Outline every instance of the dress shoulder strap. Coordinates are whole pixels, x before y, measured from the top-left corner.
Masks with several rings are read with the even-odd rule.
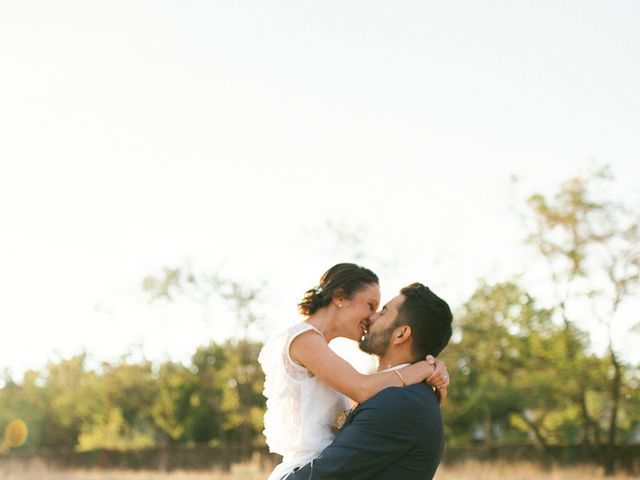
[[[303,333],[307,331],[312,330],[316,332],[325,338],[322,332],[320,332],[317,328],[310,324],[306,322],[302,322],[295,325],[289,329],[290,338],[289,339],[289,343],[296,337]]]
[[[324,335],[318,329],[306,322],[302,322],[295,325],[288,330],[289,336],[284,348],[283,355],[285,363],[297,370],[309,373],[308,369],[300,365],[293,360],[290,355],[290,346],[294,339],[303,333],[311,330],[316,332],[320,335],[325,339]]]

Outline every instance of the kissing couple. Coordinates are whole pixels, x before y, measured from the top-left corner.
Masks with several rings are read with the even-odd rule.
[[[447,344],[451,336],[452,313],[447,303],[421,283],[411,283],[379,310],[380,292],[378,277],[369,269],[350,263],[342,263],[334,266],[322,275],[319,284],[306,292],[298,308],[304,320],[273,336],[264,346],[258,358],[265,375],[264,394],[267,399],[264,434],[270,451],[283,456],[282,462],[275,468],[267,480],[397,480],[432,479],[440,461],[444,444],[443,424],[439,405],[446,397],[449,378],[446,365],[436,358]],[[378,357],[378,371],[365,376],[330,349],[328,343],[338,336],[359,342],[360,349]]]

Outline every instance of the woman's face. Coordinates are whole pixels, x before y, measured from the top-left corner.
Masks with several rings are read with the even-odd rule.
[[[362,290],[354,294],[353,298],[343,300],[341,311],[344,329],[344,337],[355,341],[359,341],[367,328],[368,328],[369,316],[377,310],[380,300],[380,290],[378,284],[373,283],[368,285]]]

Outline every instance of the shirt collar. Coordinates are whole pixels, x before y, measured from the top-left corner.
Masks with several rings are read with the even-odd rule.
[[[393,366],[381,371],[380,373],[398,369],[403,368],[410,365],[410,363],[405,363],[394,366]]]

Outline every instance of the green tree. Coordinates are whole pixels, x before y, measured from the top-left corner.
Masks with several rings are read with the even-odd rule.
[[[42,389],[37,386],[37,380],[40,376],[36,371],[27,371],[24,375],[21,383],[17,383],[6,373],[4,380],[4,386],[0,391],[0,431],[3,431],[10,421],[18,419],[24,421],[28,428],[27,442],[22,448],[28,451],[34,451],[41,447],[43,440],[43,428],[45,412],[41,409],[44,403],[42,399]]]
[[[501,428],[503,440],[515,440],[533,437],[545,451],[551,443],[566,441],[575,420],[570,413],[574,407],[568,394],[564,374],[571,375],[571,366],[564,362],[564,333],[552,320],[552,311],[537,306],[535,300],[513,281],[495,284],[481,283],[456,316],[456,332],[453,340],[445,352],[444,358],[449,359],[456,385],[451,389],[450,404],[446,405],[447,423],[456,437],[463,443],[470,441],[469,435],[481,419],[483,443],[488,446],[495,442],[496,426]],[[586,344],[582,336],[576,334],[574,342],[583,352]]]
[[[29,429],[29,436],[25,448],[29,450],[41,448],[58,449],[71,449],[76,447],[83,425],[91,415],[94,408],[94,396],[91,389],[95,381],[95,374],[86,370],[86,357],[84,354],[53,362],[49,362],[43,372],[27,371],[19,384],[10,379],[5,381],[6,385],[0,392],[0,420],[7,422],[15,418],[23,420]]]
[[[567,180],[554,195],[533,194],[528,201],[531,222],[529,240],[548,262],[554,289],[557,294],[557,308],[567,333],[567,359],[575,364],[579,360],[570,342],[579,322],[579,312],[590,311],[590,316],[605,325],[608,333],[608,360],[610,374],[605,378],[607,397],[595,411],[590,411],[587,380],[584,375],[585,367],[576,371],[583,425],[583,443],[604,444],[604,464],[607,475],[614,474],[614,449],[617,439],[622,394],[625,389],[625,365],[612,337],[614,326],[620,326],[620,307],[634,296],[640,284],[640,217],[637,211],[611,198],[611,192],[615,191],[610,170],[604,168],[588,175]],[[599,418],[606,418],[607,424],[601,436]]]
[[[199,442],[220,443],[226,445],[239,445],[248,448],[262,443],[260,436],[262,429],[262,418],[265,407],[265,401],[261,394],[264,378],[257,359],[261,344],[247,340],[227,340],[224,344],[211,343],[208,347],[200,347],[192,358],[193,369],[197,372],[198,386],[192,398],[193,410],[190,425],[190,437]]]
[[[198,379],[193,371],[179,363],[167,361],[160,365],[157,376],[157,393],[151,408],[151,415],[160,435],[161,444],[166,440],[173,443],[184,442],[190,439],[185,428],[193,408],[194,399],[198,389]]]
[[[154,445],[156,441],[156,430],[151,413],[150,408],[158,393],[158,386],[153,376],[152,365],[149,361],[143,361],[139,364],[128,362],[125,354],[118,363],[102,363],[101,373],[97,378],[91,393],[93,407],[90,415],[83,424],[81,434],[78,439],[79,449],[86,450],[98,448],[121,449],[141,448]]]
[[[219,381],[224,384],[221,408],[224,420],[223,426],[227,439],[246,448],[255,447],[262,443],[261,433],[263,429],[263,418],[265,410],[265,400],[262,394],[264,379],[263,373],[257,360],[262,344],[243,340],[236,340],[225,343],[226,363],[219,371]]]
[[[25,388],[40,406],[43,413],[42,436],[42,445],[51,448],[74,448],[77,444],[83,423],[91,413],[93,397],[90,393],[93,382],[93,374],[86,371],[86,355],[82,354],[55,362],[49,362],[43,374],[29,382],[25,382]]]

